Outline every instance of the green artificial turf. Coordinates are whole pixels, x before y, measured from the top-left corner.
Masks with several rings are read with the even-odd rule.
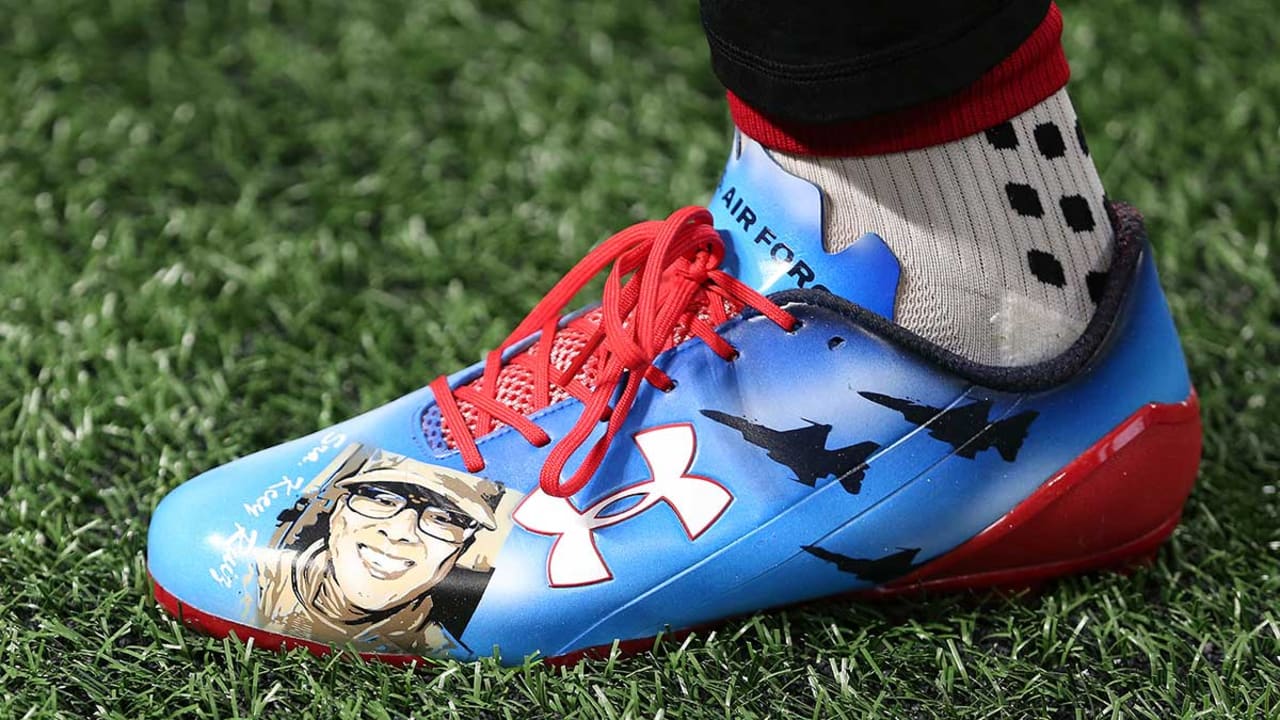
[[[669,718],[840,717],[1263,718],[1280,716],[1280,286],[1280,19],[1271,0],[1067,2],[1067,44],[1074,68],[1073,94],[1110,194],[1144,208],[1205,410],[1205,465],[1181,526],[1154,566],[1131,575],[1069,578],[1026,597],[956,597],[869,605],[835,604],[742,620],[638,656],[561,669],[433,662],[412,669],[262,652],[188,632],[156,608],[143,565],[148,516],[165,492],[204,470],[391,400],[493,347],[578,256],[615,229],[707,198],[727,149],[728,121],[691,2],[189,0],[3,1],[0,11],[0,451],[0,717],[476,717]]]

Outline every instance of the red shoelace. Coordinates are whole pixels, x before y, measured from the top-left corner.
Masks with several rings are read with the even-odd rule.
[[[604,285],[600,324],[568,367],[557,373],[549,352],[523,353],[507,361],[527,363],[533,373],[533,405],[538,409],[550,405],[552,384],[583,403],[583,411],[573,427],[553,447],[540,471],[540,487],[548,494],[565,498],[581,490],[595,473],[645,381],[667,393],[677,384],[653,363],[659,354],[674,344],[679,327],[690,337],[698,337],[723,360],[733,361],[738,351],[714,330],[731,315],[726,308],[750,306],[788,332],[796,327],[796,319],[746,284],[718,268],[724,256],[724,245],[706,208],[690,206],[672,213],[666,220],[641,222],[617,233],[588,254],[553,287],[503,343],[487,354],[481,382],[453,389],[444,375],[430,383],[441,415],[469,472],[478,472],[486,466],[476,441],[503,422],[539,448],[552,443],[549,435],[523,413],[501,402],[495,395],[505,351],[540,331],[540,341],[550,346],[569,302],[594,277],[612,264]],[[608,426],[567,480],[561,480],[565,465],[603,420]],[[597,382],[590,388],[574,378],[593,355],[599,359]],[[468,423],[459,403],[470,403],[477,415]],[[705,306],[706,320],[695,310]]]

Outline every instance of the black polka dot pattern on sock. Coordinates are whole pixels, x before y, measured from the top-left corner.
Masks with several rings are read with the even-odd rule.
[[[1006,122],[989,129],[984,132],[988,141],[994,148],[1003,150],[1016,149],[1019,145],[1019,143],[1015,129],[1011,122]]]
[[[1105,291],[1108,279],[1108,273],[1104,271],[1090,271],[1086,277],[1086,284],[1090,298],[1095,304],[1099,303]]]
[[[1085,234],[1096,231],[1100,222],[1107,222],[1105,196],[1099,209],[1104,214],[1099,219],[1088,185],[1076,185],[1076,174],[1069,164],[1079,162],[1090,166],[1089,149],[1079,119],[1072,114],[1063,116],[1038,118],[1024,125],[1020,119],[1000,124],[985,131],[986,145],[1001,151],[1016,150],[1022,164],[1020,177],[1004,184],[1011,216],[1040,220],[1047,228],[1028,226],[1032,238],[1047,230],[1049,243],[1031,241],[1032,250],[1026,251],[1026,269],[1036,282],[1065,291],[1068,302],[1099,303],[1108,281],[1105,271],[1090,271],[1079,266],[1079,261],[1092,251],[1092,246],[1081,254],[1072,251],[1065,257],[1066,246],[1054,244],[1055,240],[1078,243]],[[1038,173],[1044,181],[1037,182]]]
[[[1044,214],[1044,209],[1038,192],[1029,185],[1017,183],[1007,183],[1006,192],[1011,208],[1020,215],[1028,217],[1041,218]]]
[[[1064,219],[1074,232],[1080,233],[1092,231],[1096,226],[1096,222],[1086,199],[1079,195],[1072,195],[1061,198],[1060,205]]]
[[[1077,118],[1075,125],[1075,131],[1080,148],[1085,156],[1089,156],[1090,152],[1088,144],[1083,130],[1081,124]]]
[[[1039,124],[1034,130],[1034,135],[1038,149],[1046,159],[1055,159],[1064,157],[1066,153],[1066,144],[1060,130],[1056,124],[1051,122]]]
[[[1039,250],[1032,250],[1027,253],[1028,265],[1033,275],[1042,282],[1060,288],[1065,287],[1066,281],[1064,269],[1060,261],[1051,253]]]

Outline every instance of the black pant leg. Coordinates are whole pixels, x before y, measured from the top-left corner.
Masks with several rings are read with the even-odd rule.
[[[1046,17],[1051,0],[791,0],[782,3],[765,0],[701,0],[701,10],[714,70],[727,89],[761,113],[791,122],[822,123],[856,120],[917,105],[959,92],[1014,52]]]

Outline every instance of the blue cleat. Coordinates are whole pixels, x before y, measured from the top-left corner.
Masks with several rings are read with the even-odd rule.
[[[735,616],[827,597],[1025,585],[1068,573],[1129,565],[1150,557],[1175,527],[1198,470],[1201,436],[1198,407],[1139,214],[1124,205],[1110,208],[1118,245],[1096,315],[1079,341],[1051,362],[1016,368],[976,366],[893,323],[900,264],[882,239],[870,233],[839,254],[823,250],[821,194],[814,185],[784,173],[758,144],[741,136],[709,208],[688,208],[620,232],[585,257],[486,360],[351,420],[211,470],[175,489],[154,511],[147,561],[160,605],[192,627],[268,647],[351,648],[369,657],[403,663],[422,656],[578,659],[620,642],[624,650],[644,650],[658,634],[705,626]],[[607,270],[601,304],[565,316],[574,293]]]

